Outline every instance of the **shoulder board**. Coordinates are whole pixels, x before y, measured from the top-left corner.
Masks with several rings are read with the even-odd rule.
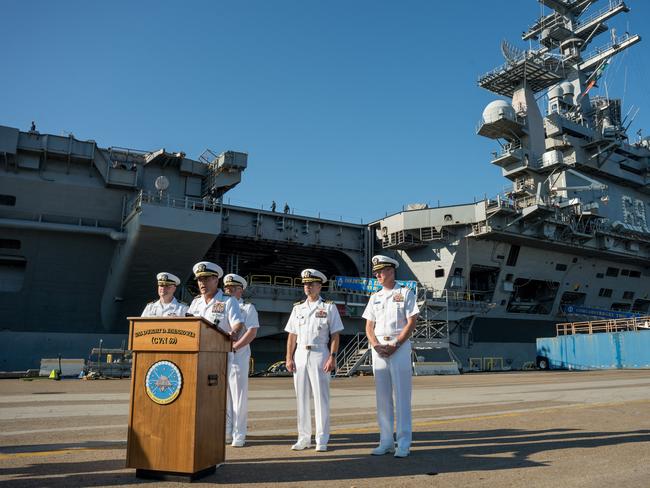
[[[244,303],[242,304],[247,305],[252,305],[252,303],[248,301],[244,301]]]
[[[179,304],[182,305],[188,306],[188,304],[182,301],[178,301]]]
[[[148,305],[156,304],[155,303],[159,300],[155,300],[148,302]]]
[[[294,307],[302,304],[302,302],[303,304],[305,300],[300,300],[302,301],[294,302],[293,305]]]
[[[328,304],[334,304],[334,301],[332,300],[326,300],[325,303]]]

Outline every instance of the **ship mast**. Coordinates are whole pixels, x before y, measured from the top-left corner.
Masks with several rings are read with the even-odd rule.
[[[609,42],[594,49],[589,48],[600,35],[610,30],[605,22],[620,14],[630,10],[623,0],[610,0],[604,8],[596,9],[597,0],[537,0],[552,11],[540,17],[522,35],[523,41],[538,40],[539,48],[522,50],[504,41],[500,47],[507,63],[479,77],[479,86],[499,95],[510,98],[511,103],[499,99],[486,107],[477,132],[483,136],[502,141],[503,151],[494,158],[493,163],[502,167],[504,176],[515,182],[515,191],[525,188],[528,196],[538,196],[544,193],[543,183],[547,188],[548,171],[543,171],[544,166],[552,166],[549,151],[557,143],[548,136],[568,134],[585,139],[594,138],[589,129],[597,131],[596,138],[602,135],[627,140],[620,113],[620,100],[590,99],[589,91],[597,82],[612,57],[640,41],[640,36],[626,33],[619,37],[612,28]],[[536,102],[545,91],[548,98],[548,115],[543,116]],[[581,129],[567,127],[578,124]],[[594,156],[588,151],[587,158]]]
[[[492,163],[501,167],[503,176],[513,181],[513,189],[504,195],[515,212],[502,226],[504,231],[549,239],[632,256],[650,258],[650,247],[642,246],[638,252],[638,239],[650,239],[650,226],[646,219],[645,205],[650,189],[650,137],[631,144],[626,133],[629,124],[621,114],[621,100],[589,95],[604,73],[612,57],[639,42],[641,36],[625,32],[621,37],[605,22],[631,9],[621,0],[609,0],[603,8],[598,9],[598,0],[537,0],[551,11],[539,17],[522,35],[524,41],[538,40],[538,47],[524,50],[504,41],[501,46],[506,63],[482,76],[478,80],[479,86],[511,100],[495,100],[486,107],[477,130],[478,134],[498,141],[503,149],[493,155]],[[547,100],[546,114],[542,114],[537,101],[545,95]],[[608,41],[595,48],[591,46],[609,30]]]

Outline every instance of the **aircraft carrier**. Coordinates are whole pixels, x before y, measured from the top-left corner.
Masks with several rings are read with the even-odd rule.
[[[303,295],[297,277],[301,269],[314,266],[333,278],[324,293],[338,304],[349,336],[338,365],[343,375],[368,367],[369,356],[360,315],[367,299],[367,290],[349,285],[357,278],[369,276],[369,259],[375,252],[390,253],[402,262],[398,278],[415,281],[422,312],[414,338],[418,357],[467,369],[517,369],[535,361],[535,337],[555,335],[554,325],[576,316],[613,317],[649,312],[650,231],[647,222],[650,139],[631,140],[626,133],[634,114],[623,114],[621,99],[589,95],[613,57],[641,40],[638,35],[617,36],[604,22],[630,9],[623,1],[571,0],[539,0],[547,10],[521,36],[531,47],[524,50],[504,41],[501,48],[506,63],[479,78],[479,86],[501,97],[486,106],[476,132],[499,143],[491,161],[513,185],[508,192],[465,205],[432,208],[420,204],[366,225],[224,204],[223,195],[239,183],[249,161],[246,153],[207,150],[194,160],[179,151],[99,147],[96,142],[0,126],[0,371],[36,367],[43,356],[83,357],[102,338],[106,346],[118,347],[126,336],[127,316],[139,314],[147,301],[155,298],[154,274],[164,269],[185,279],[179,295],[188,301],[194,292],[190,266],[203,258],[249,278],[248,294],[260,312],[262,337],[253,344],[253,356],[263,365],[283,358],[283,327],[293,302]],[[592,48],[605,32],[608,43]]]

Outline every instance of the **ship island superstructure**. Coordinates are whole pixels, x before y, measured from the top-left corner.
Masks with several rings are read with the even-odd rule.
[[[650,138],[631,140],[626,133],[635,113],[622,114],[621,99],[589,95],[614,56],[640,41],[640,37],[626,32],[620,36],[604,22],[631,9],[622,1],[609,1],[603,6],[596,0],[538,0],[549,10],[522,34],[522,40],[538,44],[538,48],[521,49],[505,41],[500,45],[506,63],[479,78],[479,86],[502,97],[486,106],[476,132],[500,144],[491,161],[513,185],[508,192],[470,204],[438,208],[414,207],[371,224],[384,249],[394,250],[404,264],[405,276],[427,285],[431,297],[439,296],[442,289],[454,301],[459,297],[476,304],[477,311],[466,306],[439,310],[448,320],[447,340],[463,364],[481,365],[481,358],[496,358],[512,367],[520,367],[534,357],[534,338],[555,335],[555,323],[586,316],[603,317],[633,313],[646,314],[650,306],[650,230],[647,219],[650,188]],[[593,48],[601,37],[609,42]],[[547,105],[540,109],[538,98]]]

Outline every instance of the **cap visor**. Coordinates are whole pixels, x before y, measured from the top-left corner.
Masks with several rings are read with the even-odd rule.
[[[207,272],[203,272],[195,273],[195,277],[197,278],[205,276],[215,276],[219,277],[218,273],[214,272],[210,272],[206,271]]]

